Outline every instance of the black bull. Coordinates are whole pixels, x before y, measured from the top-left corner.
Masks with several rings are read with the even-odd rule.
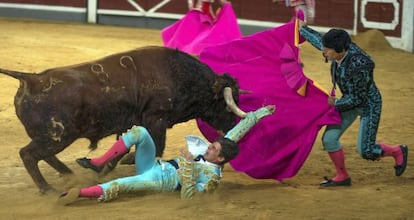
[[[122,133],[133,125],[141,125],[147,128],[153,137],[157,148],[156,152],[157,156],[162,156],[165,147],[166,137],[166,130],[176,124],[197,118],[201,119],[217,129],[225,132],[233,126],[236,118],[234,114],[226,110],[226,103],[223,96],[224,87],[231,87],[234,98],[237,104],[239,88],[236,80],[226,74],[220,75],[216,74],[206,65],[189,55],[179,51],[162,47],[153,46],[140,48],[125,52],[111,55],[95,61],[74,65],[49,69],[37,74],[26,73],[2,69],[0,72],[15,78],[21,82],[14,101],[16,113],[32,141],[20,150],[20,155],[28,172],[39,189],[43,193],[53,189],[41,174],[37,163],[42,159],[61,174],[69,174],[73,172],[55,156],[79,138],[86,138],[90,140],[90,149],[96,149],[99,140],[109,135]]]

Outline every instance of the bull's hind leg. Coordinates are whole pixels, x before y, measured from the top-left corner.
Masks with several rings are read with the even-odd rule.
[[[103,169],[99,174],[100,177],[103,177],[114,169],[117,165],[120,159],[124,157],[124,155],[121,155],[113,159],[107,163],[105,165]],[[128,152],[127,155],[129,155]]]
[[[31,177],[34,182],[37,186],[42,194],[54,190],[48,183],[44,178],[41,173],[38,164],[38,162],[42,159],[40,155],[42,155],[37,151],[41,150],[45,150],[47,149],[42,149],[39,145],[32,141],[26,146],[20,150],[20,156],[22,160],[27,171]]]
[[[61,175],[72,174],[72,170],[69,168],[63,163],[55,156],[51,156],[44,159],[45,162],[47,163],[61,174]]]
[[[118,159],[122,159],[120,163],[121,164],[135,164],[135,152],[130,152],[132,153],[128,153],[124,156],[122,157],[124,158],[120,158]]]

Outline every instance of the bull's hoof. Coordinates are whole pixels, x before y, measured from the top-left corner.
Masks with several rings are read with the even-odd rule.
[[[56,191],[52,186],[48,185],[44,186],[39,189],[39,193],[43,195],[48,195],[56,192]]]
[[[120,162],[120,164],[135,164],[135,153],[129,153],[125,155]]]

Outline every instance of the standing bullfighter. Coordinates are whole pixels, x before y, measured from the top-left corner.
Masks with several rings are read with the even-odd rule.
[[[301,35],[307,39],[313,46],[322,51],[326,61],[331,59],[331,74],[333,86],[332,95],[328,100],[329,105],[335,106],[336,110],[340,112],[342,120],[341,124],[327,126],[322,138],[323,145],[335,167],[337,172],[335,177],[331,179],[326,178],[319,186],[324,187],[351,186],[351,180],[345,166],[345,158],[343,149],[339,140],[344,133],[359,115],[360,119],[358,141],[358,152],[364,159],[371,160],[379,160],[380,157],[391,156],[395,159],[395,176],[401,176],[405,170],[407,162],[408,149],[406,145],[393,146],[383,143],[376,143],[376,137],[380,120],[382,104],[382,100],[380,92],[375,83],[373,76],[375,64],[371,57],[355,44],[351,42],[351,38],[346,31],[339,29],[332,29],[322,36],[317,32],[306,25],[306,23],[301,23]],[[337,85],[342,93],[342,98],[336,99],[333,92]]]

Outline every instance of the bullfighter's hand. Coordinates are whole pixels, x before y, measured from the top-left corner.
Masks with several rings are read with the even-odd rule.
[[[273,113],[276,109],[275,105],[268,105],[264,107],[266,108],[271,112]]]
[[[307,26],[307,22],[303,21],[299,19],[297,20],[299,20],[298,23],[299,27],[302,27]]]
[[[185,148],[181,148],[180,151],[181,156],[185,158],[187,161],[192,162],[194,159],[193,155],[188,151],[189,150]]]

